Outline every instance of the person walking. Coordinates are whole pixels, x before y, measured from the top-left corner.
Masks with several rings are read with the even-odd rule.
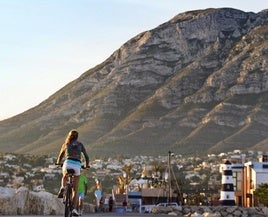
[[[78,208],[78,186],[81,168],[82,164],[81,161],[82,153],[86,162],[84,167],[88,168],[89,166],[89,159],[88,155],[84,146],[81,142],[78,141],[78,131],[74,130],[71,130],[68,134],[63,145],[61,147],[60,152],[57,159],[56,164],[61,165],[62,163],[62,174],[61,186],[60,190],[58,194],[58,198],[63,198],[63,195],[67,180],[67,169],[72,169],[75,171],[74,175],[73,192],[74,190],[73,199],[74,208],[72,212],[74,216],[78,216],[79,214],[77,210]],[[63,160],[64,160],[63,165],[62,162]]]
[[[125,199],[122,204],[123,205],[124,213],[128,212],[127,211],[127,201]]]
[[[84,199],[87,194],[87,182],[88,184],[87,178],[83,172],[80,175],[78,187],[78,209],[79,215],[82,215],[83,213],[83,207]]]
[[[113,204],[114,202],[112,196],[110,196],[109,201],[109,212],[112,212],[113,208]]]

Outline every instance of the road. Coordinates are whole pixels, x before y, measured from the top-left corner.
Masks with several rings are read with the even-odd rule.
[[[105,217],[103,216],[112,217],[149,217],[156,216],[163,217],[167,217],[170,215],[165,215],[161,214],[157,215],[150,214],[138,213],[124,213],[126,214],[121,213],[117,213],[113,212],[111,213],[105,212],[107,213],[87,213],[81,216],[84,217]],[[45,217],[42,215],[34,215],[28,216],[24,215],[20,215],[20,217]],[[51,217],[63,217],[63,215],[51,215]],[[7,217],[19,217],[17,216],[10,216],[10,215]],[[47,217],[49,217],[48,215]]]

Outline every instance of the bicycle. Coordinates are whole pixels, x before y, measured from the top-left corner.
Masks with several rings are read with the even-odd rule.
[[[74,173],[75,173],[74,169],[67,169],[67,177],[65,189],[63,193],[63,197],[64,209],[64,216],[67,217],[71,217],[73,216],[73,213],[72,212],[74,207],[73,198],[73,183]],[[80,168],[85,169],[87,168],[83,166]],[[76,215],[74,215],[74,216],[78,216]]]
[[[65,205],[65,209],[64,216],[67,217],[71,217],[72,215],[72,211],[74,206],[73,203],[73,179],[75,171],[72,169],[67,169],[67,178],[66,185],[63,197],[63,202]]]

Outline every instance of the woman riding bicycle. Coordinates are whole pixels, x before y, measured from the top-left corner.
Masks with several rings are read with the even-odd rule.
[[[83,153],[86,163],[85,167],[88,168],[89,166],[89,158],[87,153],[83,144],[77,140],[78,138],[78,132],[75,130],[71,130],[68,134],[65,140],[65,142],[62,146],[56,162],[56,164],[61,164],[64,158],[64,162],[62,168],[62,175],[63,173],[61,184],[61,188],[58,194],[58,198],[62,198],[66,184],[67,176],[67,169],[74,169],[75,173],[74,174],[73,192],[74,190],[73,200],[74,210],[73,208],[72,213],[77,216],[79,215],[79,214],[77,210],[78,206],[78,186],[80,173],[82,164],[81,163],[81,158]]]

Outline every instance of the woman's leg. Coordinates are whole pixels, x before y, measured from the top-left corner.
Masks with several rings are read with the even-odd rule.
[[[67,177],[66,173],[64,170],[63,172],[61,182],[61,187],[58,193],[58,198],[63,198],[64,190],[65,185],[66,187]]]
[[[62,174],[61,187],[66,187],[67,177],[67,170],[68,166],[66,162],[65,161],[62,167]]]
[[[61,183],[61,187],[65,187],[66,185],[67,177],[66,173],[63,173]]]
[[[78,207],[81,212],[83,209],[83,198],[84,200],[83,196],[84,197],[82,193],[80,193],[78,199]]]

